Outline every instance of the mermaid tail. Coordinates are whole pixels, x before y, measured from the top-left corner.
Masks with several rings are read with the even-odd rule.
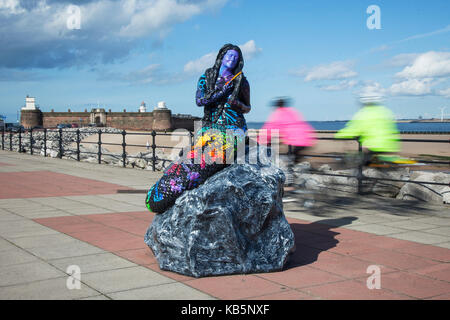
[[[201,128],[197,134],[194,145],[180,158],[171,164],[164,172],[162,177],[149,190],[145,202],[148,209],[153,212],[158,213],[163,213],[173,205],[178,197],[186,190],[190,190],[197,187],[213,175],[231,164],[230,157],[236,155],[236,148],[238,143],[245,139],[245,133],[241,130],[237,130],[233,131],[233,140],[227,134],[227,128],[229,131],[231,127],[214,125],[213,127],[208,126]]]

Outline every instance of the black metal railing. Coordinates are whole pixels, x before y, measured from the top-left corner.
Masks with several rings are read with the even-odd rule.
[[[185,134],[152,131],[147,133],[139,132],[127,132],[126,130],[111,132],[100,130],[92,130],[84,131],[84,133],[97,134],[99,139],[95,142],[83,141],[82,144],[96,144],[98,148],[97,152],[82,151],[80,150],[82,130],[78,129],[75,132],[76,136],[75,141],[70,141],[70,143],[76,143],[76,150],[64,149],[63,135],[65,131],[61,128],[56,131],[51,129],[39,129],[19,130],[17,133],[1,131],[1,148],[5,151],[5,136],[9,136],[9,150],[13,152],[13,137],[17,135],[18,139],[18,146],[17,150],[20,152],[27,152],[24,147],[22,139],[28,133],[30,149],[30,154],[34,154],[34,149],[36,144],[34,132],[43,132],[43,148],[44,156],[47,157],[47,147],[49,142],[56,141],[53,139],[49,139],[49,132],[57,132],[58,154],[59,159],[68,154],[76,154],[76,160],[81,161],[80,154],[87,154],[96,155],[99,164],[102,164],[102,157],[107,156],[118,156],[118,154],[106,153],[102,152],[102,145],[113,145],[122,147],[122,166],[126,167],[127,160],[133,158],[139,157],[127,154],[127,147],[140,147],[152,150],[151,161],[152,171],[156,171],[156,164],[158,159],[161,160],[170,161],[170,159],[165,159],[157,158],[156,149],[183,149],[184,147],[156,145],[156,136],[188,136],[191,147],[194,142],[194,136],[193,132],[187,130]],[[364,165],[361,160],[357,165],[357,174],[353,175],[331,173],[315,170],[310,173],[322,175],[351,178],[357,179],[357,193],[362,194],[364,180],[382,180],[396,182],[450,186],[450,183],[443,183],[423,181],[418,181],[384,178],[368,177],[363,174]],[[126,135],[147,135],[151,140],[151,145],[126,144]],[[400,139],[401,142],[410,142],[433,143],[447,144],[450,152],[450,139],[441,139],[437,140],[429,139]],[[102,134],[115,134],[122,135],[122,143],[109,143],[102,141]],[[344,139],[337,139],[333,137],[317,137],[318,140],[329,140],[342,141],[349,140],[357,142],[358,146],[358,154],[362,153],[362,146],[358,138]],[[305,157],[330,158],[339,158],[343,155],[333,154],[301,154]],[[419,160],[421,163],[430,164],[446,165],[450,167],[450,161]],[[315,131],[318,133],[336,133],[336,131]],[[449,132],[439,132],[439,134],[450,134]],[[408,134],[411,132],[401,132],[401,134]],[[421,132],[423,134],[430,132]]]
[[[30,154],[34,154],[34,150],[36,147],[35,135],[32,133],[42,132],[43,136],[42,140],[43,144],[42,149],[46,158],[49,143],[56,141],[58,146],[58,158],[75,153],[77,161],[81,161],[81,154],[96,155],[99,164],[102,164],[102,156],[117,156],[117,154],[111,153],[102,153],[102,146],[107,145],[122,146],[122,166],[126,167],[126,161],[131,158],[140,158],[127,154],[127,147],[139,147],[151,149],[152,154],[151,158],[152,166],[152,170],[156,172],[156,163],[158,159],[168,161],[171,159],[165,159],[157,158],[156,149],[183,149],[183,147],[158,145],[156,143],[156,136],[184,136],[188,137],[191,145],[193,144],[193,133],[188,131],[184,134],[178,133],[172,133],[152,131],[147,133],[137,132],[127,132],[126,130],[110,132],[101,130],[94,130],[82,131],[78,129],[69,132],[75,132],[76,136],[75,140],[66,143],[76,143],[76,150],[68,149],[64,147],[64,132],[61,128],[56,130],[52,129],[27,129],[16,132],[11,132],[1,131],[1,150],[8,149],[5,142],[5,137],[9,135],[9,150],[14,152],[13,142],[13,138],[17,136],[18,140],[16,151],[24,153],[28,152],[24,147],[23,139],[28,133],[29,145],[29,150]],[[131,144],[127,144],[126,137],[134,135],[147,135],[152,141],[151,145]],[[122,135],[122,143],[110,143],[102,141],[102,134],[115,134]],[[89,141],[81,141],[81,133],[97,134],[99,139],[95,142]],[[97,152],[83,151],[80,148],[81,144],[93,144],[97,145]],[[57,138],[49,139],[49,132],[57,133]]]
[[[321,175],[340,177],[353,178],[357,179],[357,194],[363,194],[363,181],[366,180],[398,182],[435,185],[448,186],[450,187],[450,183],[445,183],[421,181],[404,180],[396,179],[372,177],[365,176],[363,173],[364,165],[363,161],[357,161],[357,171],[356,175],[351,175],[331,173],[316,170],[312,170],[311,173]],[[412,142],[435,143],[449,144],[449,153],[450,151],[450,139],[446,140],[422,139],[399,139],[400,142]],[[326,140],[343,141],[348,140],[357,142],[358,146],[358,154],[362,155],[363,150],[362,145],[358,137],[356,138],[339,139],[332,137],[317,137],[318,140]],[[450,171],[450,161],[421,160],[420,162],[426,164],[447,165]],[[334,154],[332,155],[302,154],[302,156],[307,157],[333,158],[334,159],[343,157],[340,155]],[[333,134],[338,131],[315,131],[318,133],[328,133]],[[419,132],[422,134],[435,134],[430,132]],[[439,132],[439,134],[450,134],[449,132]],[[402,132],[399,134],[409,134],[412,132]],[[289,148],[288,154],[292,152],[292,148]],[[360,156],[361,160],[362,156]]]

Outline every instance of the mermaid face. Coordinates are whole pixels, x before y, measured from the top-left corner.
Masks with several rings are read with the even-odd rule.
[[[232,69],[236,66],[239,59],[239,53],[235,50],[228,50],[223,58],[222,63],[222,67],[224,67],[228,69]]]

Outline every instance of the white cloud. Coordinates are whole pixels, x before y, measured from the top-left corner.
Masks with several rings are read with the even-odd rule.
[[[342,80],[344,81],[340,81],[338,84],[334,84],[326,86],[321,86],[320,89],[327,91],[338,91],[350,89],[356,86],[359,82],[356,80]]]
[[[413,78],[417,79],[424,78],[445,77],[450,76],[450,52],[439,52],[431,51],[426,53],[422,54],[415,58],[414,62],[409,66],[405,67],[402,71],[396,74],[396,77],[409,79]]]
[[[308,71],[306,71],[306,75],[304,79],[307,82],[317,80],[337,80],[346,79],[354,77],[358,75],[355,71],[351,70],[351,66],[354,64],[350,61],[337,61],[329,64],[325,64],[314,67]],[[305,71],[304,69],[297,71],[297,75],[302,75]]]
[[[262,48],[258,48],[254,40],[250,40],[245,43],[239,46],[242,52],[244,59],[245,60],[249,60],[255,57],[262,52]]]
[[[450,86],[449,88],[440,90],[437,91],[437,94],[443,96],[447,98],[450,98]]]
[[[388,91],[379,83],[374,81],[365,81],[362,86],[360,90],[358,90],[357,94],[361,96],[377,96],[382,97],[386,95],[387,95]]]
[[[118,35],[131,38],[139,38],[154,32],[160,32],[174,23],[184,22],[194,15],[198,15],[202,11],[201,7],[195,4],[179,2],[172,0],[157,0],[157,1],[145,3],[141,3],[138,7],[134,0],[131,5],[126,2],[123,4],[131,14],[129,23],[121,28]]]
[[[381,45],[370,50],[369,52],[372,53],[385,51],[390,49],[392,48],[388,45],[384,44],[382,45]]]
[[[133,70],[126,72],[119,72],[111,71],[105,68],[98,69],[98,80],[103,81],[118,81],[127,83],[134,86],[137,85],[145,85],[149,84],[158,85],[163,85],[176,83],[182,81],[186,79],[186,75],[181,73],[172,73],[165,70],[161,64],[151,64],[140,69]]]
[[[127,75],[123,76],[123,80],[133,83],[144,84],[146,84],[154,82],[158,80],[158,72],[161,68],[162,67],[158,64],[152,64],[139,70],[134,71],[127,74]]]
[[[210,52],[195,60],[187,62],[184,66],[184,72],[192,74],[200,73],[204,72],[207,68],[212,67],[215,61],[218,52]],[[262,52],[262,48],[257,47],[254,40],[250,40],[238,47],[241,49],[244,60],[250,60],[255,57]]]
[[[184,68],[184,72],[191,73],[200,73],[205,71],[205,69],[211,67],[214,63],[217,53],[213,52],[204,55],[198,59],[189,62],[185,64]]]
[[[390,87],[389,91],[392,95],[413,96],[417,96],[428,95],[433,93],[432,86],[435,85],[432,78],[426,78],[422,79],[409,79],[401,82],[395,83]]]
[[[161,41],[175,25],[183,22],[195,16],[222,8],[226,0],[116,0],[85,0],[81,1],[65,0],[0,0],[0,37],[2,41],[2,50],[0,50],[0,67],[15,68],[40,68],[67,67],[109,62],[126,57],[132,49],[138,45],[138,40],[145,38],[149,41]],[[71,30],[67,28],[67,22],[72,13],[68,11],[69,5],[77,5],[81,12],[81,30]]]
[[[20,4],[19,0],[0,0],[0,13],[7,14],[17,14],[21,13],[25,11],[20,5]]]
[[[440,34],[450,32],[450,25],[447,25],[446,27],[426,33],[418,34],[399,40],[388,43],[390,44],[385,44],[380,46],[376,48],[371,49],[369,52],[371,53],[379,51],[382,51],[393,48],[395,44],[403,43],[412,40],[414,40],[426,38]]]
[[[450,25],[447,26],[441,29],[436,30],[431,32],[420,34],[415,35],[399,41],[397,42],[404,42],[417,39],[424,38],[436,35],[436,34],[440,34],[450,32]]]
[[[327,91],[338,91],[350,89],[360,84],[358,80],[348,80],[355,77],[359,74],[352,69],[354,62],[352,61],[336,61],[328,64],[323,64],[310,68],[303,66],[297,69],[289,71],[290,74],[299,77],[303,77],[305,82],[331,80],[341,80],[341,81],[330,84],[319,85],[319,89]]]
[[[403,53],[405,54],[400,54],[393,57],[387,60],[383,63],[384,66],[391,67],[404,67],[413,63],[418,56],[420,56],[420,54],[416,53]]]

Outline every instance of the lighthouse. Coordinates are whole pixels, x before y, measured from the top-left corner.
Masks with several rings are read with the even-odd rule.
[[[36,106],[34,97],[29,97],[27,94],[25,103],[26,102],[25,106],[21,108],[21,117],[20,121],[22,125],[26,128],[31,128],[39,126],[42,126],[43,122],[42,112],[40,111],[39,107]]]
[[[33,97],[29,97],[27,94],[26,100],[26,104],[23,108],[22,106],[22,110],[37,110],[38,108],[35,104],[35,98]]]
[[[144,101],[143,100],[139,108],[139,112],[146,112],[146,106]]]

